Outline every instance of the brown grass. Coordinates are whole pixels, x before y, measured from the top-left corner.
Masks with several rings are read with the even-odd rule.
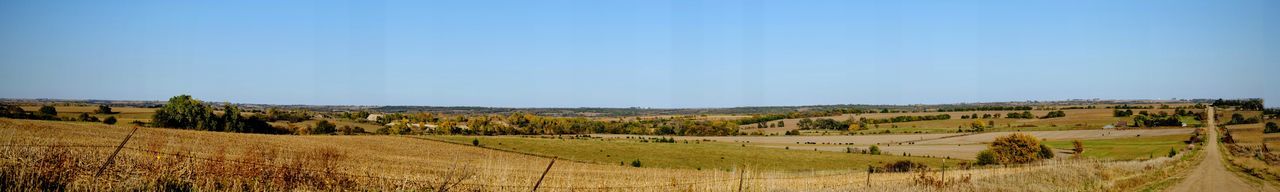
[[[546,167],[547,158],[502,152],[470,146],[393,136],[303,136],[240,134],[145,128],[137,132],[102,176],[94,177],[94,173],[128,131],[128,127],[46,121],[0,119],[0,165],[0,191],[23,191],[36,189],[82,191],[235,190],[270,191],[299,190],[335,191],[340,190],[381,191],[397,190],[508,191],[528,191]],[[703,170],[647,168],[559,161],[554,166],[539,190],[550,191],[734,191],[741,185],[747,191],[799,190],[804,191],[890,189],[930,189],[915,182],[936,183],[936,180],[920,178],[921,173],[877,173],[868,177],[865,170],[834,170],[797,172],[755,171],[750,167],[728,170]],[[1075,170],[1060,163],[1005,168],[997,167],[967,169],[948,168],[946,182],[971,181],[967,188],[949,187],[944,189],[994,189],[995,182],[1011,186],[1020,182],[1038,182],[1010,175],[1027,174],[1058,169],[1065,171]],[[1078,183],[1050,183],[1041,187],[1073,186]],[[861,188],[868,178],[875,188]],[[933,169],[923,174],[939,174],[939,170]]]

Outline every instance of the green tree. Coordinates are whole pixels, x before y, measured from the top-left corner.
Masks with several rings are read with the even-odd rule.
[[[81,113],[77,119],[79,121],[98,122],[98,118],[95,117],[90,115],[87,113]]]
[[[189,95],[180,95],[171,98],[164,106],[157,110],[153,116],[153,126],[186,129],[211,130],[216,128],[217,123],[210,118],[214,115],[211,109],[200,101],[193,98]]]
[[[877,155],[881,154],[881,151],[877,145],[872,145],[869,149],[869,153],[873,155]]]
[[[1051,148],[1046,145],[1042,143],[1039,146],[1040,151],[1039,149],[1038,156],[1042,159],[1050,159],[1054,158],[1055,155]]]
[[[112,125],[116,123],[117,121],[116,117],[112,116],[107,116],[102,122],[105,124]]]
[[[105,105],[99,105],[97,110],[93,111],[98,114],[114,114],[114,111],[113,113],[112,108],[104,104]]]
[[[250,132],[243,121],[240,111],[237,106],[229,104],[224,106],[223,110],[223,114],[221,117],[222,124],[225,131],[238,132]]]
[[[1280,126],[1276,126],[1278,125],[1274,122],[1267,122],[1265,126],[1265,133],[1275,133],[1280,132]]]
[[[998,163],[995,156],[992,151],[988,149],[989,150],[984,150],[980,151],[976,157],[976,164],[979,165],[989,165]]]
[[[55,107],[46,105],[44,106],[43,106],[38,110],[39,114],[50,116],[55,116],[55,118],[58,114],[58,113]]]
[[[314,134],[331,134],[336,132],[336,125],[326,120],[321,120],[317,122],[316,122],[315,126],[311,129],[311,133]]]

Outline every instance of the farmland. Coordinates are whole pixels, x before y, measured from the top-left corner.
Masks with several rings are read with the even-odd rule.
[[[1167,135],[1163,136],[1152,136],[1137,138],[1080,140],[1083,144],[1084,148],[1083,156],[1091,158],[1119,160],[1146,159],[1161,156],[1166,156],[1170,150],[1181,150],[1187,146],[1184,142],[1190,137],[1187,135]],[[1071,141],[1065,140],[1057,140],[1053,141],[1048,141],[1046,144],[1058,150],[1070,150],[1074,147]]]
[[[864,150],[873,145],[877,146],[888,154],[972,160],[977,153],[986,148],[985,144],[997,137],[1007,135],[1014,132],[991,132],[989,133],[967,134],[950,133],[944,134],[914,134],[868,135],[814,136],[745,136],[723,137],[672,137],[678,140],[706,140],[742,144],[748,146],[755,146],[773,148],[783,148],[795,150],[813,150],[837,152],[843,152],[847,150]],[[1193,129],[1187,128],[1166,128],[1162,129],[1100,130],[1038,131],[1030,131],[1024,132],[1048,141],[1093,140],[1106,139],[1115,140],[1144,139],[1154,137],[1161,138],[1155,140],[1170,141],[1185,140],[1190,134]],[[615,138],[636,137],[627,135],[607,135],[596,135],[606,138]],[[1141,155],[1146,158],[1146,153],[1132,155]]]
[[[58,116],[64,118],[73,118],[82,113],[86,113],[101,119],[111,116],[115,116],[122,123],[126,123],[134,121],[149,122],[155,110],[154,108],[122,107],[116,107],[111,109],[117,114],[95,114],[94,110],[98,109],[97,106],[91,106],[84,105],[80,106],[54,106],[54,108],[58,110],[59,114]],[[36,111],[42,106],[21,106],[22,109],[28,111]]]
[[[888,155],[870,155],[853,153],[804,150],[791,150],[755,147],[736,143],[705,141],[679,141],[672,143],[641,142],[634,139],[552,138],[443,136],[437,138],[468,145],[476,138],[484,147],[543,155],[593,163],[626,165],[634,160],[639,160],[646,167],[678,168],[685,169],[709,169],[730,170],[739,165],[745,165],[759,170],[796,172],[816,170],[839,170],[864,169],[868,166],[876,166],[898,160],[911,160],[935,167],[941,166],[941,158],[899,157]],[[955,160],[948,162],[950,167],[962,161]]]
[[[878,124],[870,125],[867,129],[850,131],[847,134],[908,134],[931,133],[954,133],[967,129],[976,121],[995,126],[987,130],[996,131],[1029,131],[1101,129],[1104,125],[1111,125],[1120,122],[1132,122],[1131,117],[1113,117],[1113,109],[1096,108],[1094,109],[1077,109],[1061,110],[1066,113],[1066,117],[1042,119],[990,118],[962,119],[962,116],[976,115],[980,116],[1011,113],[1020,111],[980,111],[888,113],[848,114],[836,116],[818,117],[814,118],[831,119],[839,121],[855,120],[863,118],[872,119],[889,118],[899,116],[906,116],[949,115],[951,119]],[[778,124],[780,121],[783,127],[759,128],[755,125],[741,125],[744,132],[757,132],[765,134],[781,134],[789,130],[799,129],[797,125],[801,119],[784,119],[767,122],[767,124]],[[1134,111],[1146,111],[1153,114],[1162,112],[1173,113],[1176,109],[1156,109],[1134,109]],[[1190,126],[1197,126],[1201,123],[1189,117],[1182,120]],[[1030,110],[1033,115],[1042,116],[1050,110]],[[1186,105],[1169,105],[1173,107],[1186,107]],[[1191,109],[1192,112],[1203,112],[1203,110]],[[809,135],[823,135],[820,131]],[[837,132],[836,134],[846,134]]]
[[[30,173],[35,175],[21,178],[54,178],[15,181],[19,186],[51,183],[77,190],[148,190],[182,188],[221,190],[232,188],[264,190],[277,189],[304,190],[445,190],[516,191],[529,190],[547,168],[552,167],[540,185],[549,191],[668,191],[672,190],[717,191],[744,189],[753,191],[792,190],[880,191],[885,189],[962,191],[981,190],[1045,190],[1065,187],[1085,189],[1162,189],[1178,182],[1177,177],[1197,163],[1199,151],[1183,149],[1194,128],[1170,127],[1102,129],[1055,129],[1018,126],[1002,130],[999,126],[984,132],[960,132],[869,134],[838,132],[792,136],[745,135],[715,136],[632,135],[622,134],[549,135],[461,135],[419,130],[397,133],[360,133],[353,135],[317,134],[311,131],[322,119],[344,127],[359,127],[368,131],[385,128],[375,123],[304,114],[299,122],[271,121],[270,126],[299,130],[287,135],[230,133],[146,127],[129,138],[115,164],[107,167],[105,177],[88,177],[132,127],[126,124],[108,125],[92,122],[0,119],[0,132],[10,133],[0,151],[6,157],[0,173]],[[1050,146],[1056,158],[1039,160],[1030,164],[980,165],[975,157],[996,139],[1015,133],[1024,133]],[[1089,115],[1067,112],[1067,117],[1044,119],[1009,119],[1026,123],[1073,122]],[[682,117],[681,121],[721,121],[738,116]],[[1085,153],[1077,159],[1070,150],[1072,139],[1084,142]],[[972,118],[894,123],[901,125],[972,121]],[[883,172],[898,163],[916,167],[907,172]],[[60,114],[75,114],[92,108],[59,107]],[[1257,129],[1252,124],[1228,126],[1234,133]],[[1262,141],[1262,134],[1240,134],[1241,141]],[[121,113],[154,114],[153,110],[126,108]],[[89,185],[98,181],[85,178],[106,178],[111,185]],[[1051,185],[1009,185],[1028,182],[1028,178]],[[1062,180],[1059,174],[1079,174],[1078,178]],[[1099,174],[1117,174],[1125,177],[1095,177]],[[1177,156],[1167,157],[1170,149],[1178,149]],[[895,114],[864,114],[882,118]],[[637,121],[624,118],[604,121]],[[945,169],[947,181],[934,180],[942,177]]]
[[[701,141],[697,143],[643,143],[632,140],[565,140],[545,138],[499,137],[480,137],[480,145],[504,150],[468,146],[470,140],[478,137],[448,136],[424,138],[397,136],[288,136],[224,133],[148,128],[142,128],[130,140],[107,175],[114,180],[112,185],[90,185],[93,181],[87,179],[93,167],[110,152],[110,147],[61,148],[56,146],[111,146],[127,135],[130,127],[78,122],[64,122],[0,119],[0,131],[10,135],[0,140],[8,145],[0,148],[0,154],[6,154],[5,169],[12,170],[35,163],[13,157],[58,158],[80,163],[63,164],[69,189],[152,189],[172,185],[211,189],[221,186],[268,187],[259,189],[438,189],[441,184],[452,184],[454,189],[527,190],[550,160],[544,154],[565,159],[556,163],[542,186],[554,191],[574,189],[654,190],[730,190],[737,178],[754,178],[743,182],[744,188],[756,190],[785,189],[812,189],[883,190],[883,188],[847,188],[856,184],[850,177],[865,179],[863,167],[885,161],[909,159],[934,166],[958,169],[960,160],[947,161],[947,166],[941,166],[941,159],[916,157],[906,158],[890,155],[867,155],[832,152],[743,147],[741,143]],[[980,168],[971,170],[952,170],[947,174],[954,179],[962,175],[972,180],[961,189],[995,189],[1013,178],[1004,175],[1036,175],[1057,172],[1057,167],[1085,166],[1101,162],[1060,162],[1041,166],[1014,168]],[[247,172],[225,166],[250,161],[256,165],[276,166],[335,171],[322,174],[281,175]],[[898,186],[911,188],[912,174],[879,173],[868,179],[879,187]],[[580,150],[549,151],[527,151],[538,155],[508,152],[528,147],[553,147]],[[322,182],[290,185],[272,177],[286,177],[301,181],[317,180]],[[617,165],[614,160],[641,159],[643,166]],[[1066,183],[1082,184],[1102,178],[1087,178]],[[448,180],[449,175],[465,175],[464,179]],[[1165,164],[1178,161],[1160,160],[1146,163]],[[326,161],[301,161],[322,157]],[[1106,167],[1127,165],[1104,163]],[[676,153],[653,152],[666,149]],[[438,142],[433,139],[442,139],[452,142]],[[32,148],[23,146],[51,146]]]

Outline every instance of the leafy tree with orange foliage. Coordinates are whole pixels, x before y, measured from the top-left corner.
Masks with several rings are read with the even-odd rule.
[[[1031,135],[1020,133],[1016,133],[1005,136],[998,137],[991,143],[989,148],[995,156],[997,161],[1002,164],[1013,164],[1034,162],[1040,159],[1039,153],[1040,149],[1039,144],[1039,139]]]

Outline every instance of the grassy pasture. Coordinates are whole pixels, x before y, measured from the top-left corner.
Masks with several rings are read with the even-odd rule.
[[[364,123],[356,122],[351,120],[343,119],[337,119],[329,118],[324,120],[326,120],[338,127],[347,126],[357,127],[362,128],[367,132],[373,133],[384,126],[368,123]],[[314,127],[319,120],[314,119],[298,122],[293,122],[283,121],[269,122],[270,125],[279,127],[294,128],[305,128]]]
[[[118,123],[125,124],[134,121],[150,122],[151,118],[156,109],[152,108],[122,107],[112,107],[112,111],[117,113],[115,114],[94,114],[94,110],[96,110],[98,106],[54,106],[58,112],[58,116],[64,118],[72,118],[77,117],[82,113],[88,113],[93,116],[103,119],[110,116],[116,116]],[[19,106],[25,111],[38,111],[41,106]]]
[[[710,169],[729,170],[739,165],[745,165],[761,170],[797,172],[815,170],[857,170],[864,169],[869,165],[881,166],[885,163],[901,160],[908,160],[924,163],[935,167],[942,164],[942,159],[935,158],[907,157],[892,155],[869,155],[819,150],[806,150],[757,147],[740,143],[735,143],[704,141],[678,141],[674,143],[644,143],[634,139],[609,138],[605,139],[576,139],[568,137],[564,139],[505,136],[427,136],[427,138],[440,139],[469,146],[473,140],[479,140],[481,145],[490,148],[563,158],[578,161],[617,166],[628,166],[634,160],[640,160],[644,167],[677,168],[682,169]],[[962,161],[953,160],[946,162],[952,166]]]
[[[1132,123],[1132,117],[1113,117],[1113,109],[1103,109],[1079,109],[1063,110],[1067,115],[1067,117],[1043,119],[1019,119],[999,118],[977,119],[960,119],[963,115],[1004,114],[1022,111],[982,111],[948,112],[894,113],[879,113],[855,115],[851,114],[814,118],[825,118],[837,120],[857,119],[865,117],[870,119],[889,118],[897,116],[917,116],[947,114],[953,118],[946,120],[920,121],[869,125],[868,130],[859,130],[849,132],[855,134],[877,134],[954,133],[959,129],[968,129],[971,123],[978,121],[985,123],[994,122],[995,128],[988,128],[989,131],[1039,131],[1100,129],[1104,126],[1122,121]],[[779,122],[784,122],[784,127],[777,127],[760,129],[753,125],[741,125],[740,128],[745,132],[761,132],[767,134],[782,134],[786,131],[798,129],[797,123],[801,119],[785,119],[768,122],[773,125]],[[1142,111],[1147,111],[1152,114],[1162,112],[1173,113],[1176,109],[1134,109],[1135,113]],[[1044,116],[1050,110],[1032,110],[1033,115]],[[1200,124],[1192,118],[1185,118],[1184,121],[1190,125]],[[1203,110],[1190,109],[1194,112],[1203,112]]]
[[[0,146],[0,175],[21,172],[68,179],[55,181],[71,191],[143,191],[186,190],[315,191],[437,191],[446,177],[462,184],[450,189],[457,191],[527,191],[545,170],[550,159],[483,148],[402,136],[312,136],[245,134],[154,128],[142,128],[132,137],[111,168],[100,177],[91,177],[101,161],[111,154],[112,148],[65,148]],[[836,189],[842,191],[882,191],[912,186],[913,173],[878,173],[869,179],[879,188],[863,188],[857,185],[867,178],[862,166],[844,169],[791,172],[762,170],[757,167],[748,167],[745,173],[708,168],[701,170],[652,167],[657,161],[645,161],[643,168],[571,161],[557,161],[542,183],[542,191],[734,191],[740,178],[746,178],[741,185],[745,191],[820,191]],[[129,127],[80,122],[42,121],[0,118],[0,143],[12,145],[76,145],[115,146],[129,131]],[[1013,182],[1043,182],[1047,180],[1014,179],[1006,175],[1031,173],[1059,166],[1088,166],[1094,162],[1064,162],[1060,165],[1020,168],[989,167],[969,170],[952,169],[946,173],[954,180],[963,175],[972,177],[974,185],[962,185],[949,191],[967,191],[965,186],[981,187]],[[784,158],[805,159],[816,154],[821,158],[821,152],[781,152]],[[1099,178],[1085,178],[1063,186],[1073,186],[1077,183],[1098,183]],[[33,183],[39,176],[3,177]],[[672,145],[647,145],[644,150],[670,149]],[[670,159],[680,159],[682,154],[651,153]],[[16,191],[33,190],[37,186],[9,186]],[[825,153],[836,158],[825,158],[836,162],[843,153]],[[322,172],[298,171],[293,169],[330,170]],[[781,150],[765,149],[751,152],[776,152]],[[734,146],[726,145],[712,148],[727,149]],[[62,168],[47,168],[51,164]]]
[[[1083,156],[1091,158],[1118,160],[1146,159],[1149,157],[1159,157],[1166,156],[1171,149],[1181,149],[1187,145],[1182,142],[1190,136],[1186,135],[1165,135],[1163,136],[1147,136],[1134,138],[1112,139],[1084,140],[1080,140],[1085,148]],[[1074,146],[1070,140],[1052,140],[1044,143],[1053,148],[1061,150],[1071,150]]]

